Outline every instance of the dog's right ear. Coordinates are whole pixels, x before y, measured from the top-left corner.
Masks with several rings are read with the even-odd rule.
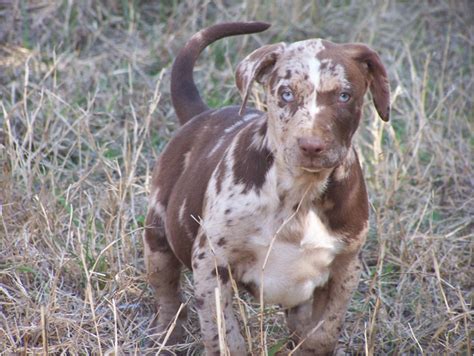
[[[255,80],[261,84],[265,84],[272,69],[279,57],[283,52],[285,45],[284,43],[276,43],[278,44],[267,45],[255,50],[239,63],[236,70],[236,84],[240,92],[242,99],[242,104],[239,113],[241,116],[245,108],[252,85]]]

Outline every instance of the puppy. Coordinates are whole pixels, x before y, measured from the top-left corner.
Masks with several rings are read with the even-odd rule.
[[[232,308],[232,279],[265,303],[277,303],[287,308],[287,323],[296,342],[303,341],[297,352],[302,355],[331,354],[336,346],[349,300],[358,283],[361,267],[358,254],[365,240],[368,227],[368,202],[366,189],[357,154],[352,145],[352,138],[359,124],[365,93],[370,90],[378,114],[384,122],[389,120],[389,89],[386,71],[377,53],[362,44],[336,44],[322,39],[312,39],[289,44],[279,43],[264,46],[251,53],[236,68],[236,83],[242,97],[242,105],[210,110],[202,100],[193,80],[193,66],[200,52],[211,43],[222,37],[263,31],[270,26],[261,22],[218,24],[196,33],[180,52],[173,65],[171,81],[172,102],[182,126],[161,154],[153,173],[144,240],[145,258],[149,281],[154,288],[158,312],[154,333],[162,335],[175,317],[181,302],[179,296],[179,279],[182,264],[193,271],[195,298],[206,355],[216,355],[227,352],[233,355],[245,355],[248,351]],[[252,85],[259,82],[265,88],[267,112],[245,108]],[[169,344],[181,338],[184,314],[180,314]],[[221,324],[219,333],[216,310],[220,310]]]

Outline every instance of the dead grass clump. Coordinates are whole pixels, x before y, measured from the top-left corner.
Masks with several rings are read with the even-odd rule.
[[[153,300],[144,276],[141,239],[151,165],[177,125],[169,100],[169,69],[179,47],[198,29],[219,21],[253,18],[274,23],[267,33],[224,40],[206,50],[196,69],[196,78],[207,101],[212,107],[240,101],[232,79],[236,63],[257,46],[275,41],[294,41],[311,37],[322,37],[341,42],[359,41],[367,43],[379,51],[388,68],[391,83],[393,109],[390,124],[381,124],[369,104],[358,137],[372,203],[370,236],[364,250],[365,268],[359,288],[353,299],[340,342],[341,348],[362,354],[472,354],[472,250],[474,205],[473,200],[472,130],[473,48],[472,5],[469,1],[443,2],[356,1],[346,2],[303,1],[283,2],[123,1],[10,1],[0,1],[0,341],[0,349],[7,353],[140,354],[146,351],[146,338],[153,312]],[[252,348],[272,354],[287,341],[283,311],[270,305],[264,309],[264,335],[260,335],[260,307],[245,296],[240,300]],[[190,276],[185,274],[185,294],[190,308],[187,343],[178,347],[189,355],[201,353],[197,321],[193,308]]]

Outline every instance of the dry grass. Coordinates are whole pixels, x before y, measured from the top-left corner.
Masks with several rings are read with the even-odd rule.
[[[153,310],[152,296],[144,276],[141,239],[151,165],[177,125],[168,95],[170,64],[180,46],[196,30],[220,20],[257,19],[274,23],[266,33],[220,41],[205,52],[195,74],[206,99],[213,107],[239,101],[232,74],[238,60],[262,43],[320,37],[342,42],[357,41],[368,43],[380,52],[391,76],[393,111],[390,125],[377,120],[369,104],[358,136],[372,203],[370,236],[364,249],[365,267],[359,288],[353,298],[340,342],[342,347],[359,354],[472,354],[473,267],[472,263],[474,202],[473,147],[473,6],[471,1],[260,1],[142,1],[4,0],[0,2],[0,167],[0,352],[26,354],[141,354],[145,349],[146,337]],[[282,313],[277,307],[265,307],[264,335],[260,335],[259,308],[245,297],[238,302],[248,322],[246,329],[255,346],[266,341],[270,354],[287,339]],[[202,353],[195,313],[190,313],[188,344],[182,346],[191,356]],[[185,274],[187,299],[192,309],[189,275]]]

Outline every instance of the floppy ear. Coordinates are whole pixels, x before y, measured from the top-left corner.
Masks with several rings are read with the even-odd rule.
[[[387,74],[384,66],[378,54],[367,46],[362,44],[348,44],[347,47],[351,53],[353,59],[363,64],[366,69],[368,77],[370,91],[372,95],[375,107],[381,119],[386,122],[389,120],[390,112],[390,91]]]
[[[245,108],[252,85],[255,80],[261,84],[265,84],[272,69],[278,58],[284,50],[285,44],[283,43],[277,43],[279,44],[266,45],[254,51],[241,61],[238,65],[236,71],[236,84],[240,92],[243,101],[239,113],[241,115]]]

